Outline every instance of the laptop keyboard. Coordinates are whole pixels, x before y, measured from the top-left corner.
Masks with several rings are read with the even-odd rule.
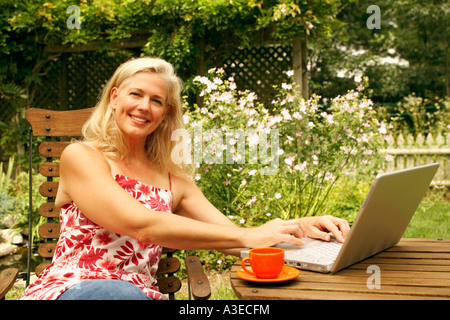
[[[295,255],[303,257],[308,257],[311,261],[316,262],[327,260],[331,261],[335,260],[343,244],[334,239],[329,242],[318,242],[315,244],[302,249],[296,251]]]

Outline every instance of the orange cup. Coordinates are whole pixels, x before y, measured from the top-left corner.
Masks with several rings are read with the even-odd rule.
[[[284,264],[284,250],[280,248],[255,248],[250,250],[249,257],[243,258],[241,261],[241,265],[244,271],[258,278],[269,279],[277,278],[281,272],[283,268]],[[245,265],[247,261],[250,263],[252,270],[247,269]]]

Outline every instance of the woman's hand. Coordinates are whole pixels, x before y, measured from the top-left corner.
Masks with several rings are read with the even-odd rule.
[[[258,227],[245,229],[247,247],[253,248],[258,247],[267,247],[275,245],[282,242],[288,242],[299,245],[305,244],[301,239],[306,236],[306,230],[301,221],[301,219],[285,220],[277,218],[266,223]]]
[[[287,242],[299,245],[305,244],[301,239],[307,236],[311,238],[320,239],[326,241],[330,240],[329,231],[333,234],[340,243],[344,241],[350,229],[348,222],[346,220],[327,215],[327,216],[310,217],[288,220],[274,219],[261,226],[248,229],[246,231],[248,246],[252,248],[257,247],[266,247],[275,245],[282,242]]]
[[[306,235],[311,238],[320,239],[325,241],[329,241],[330,237],[329,232],[331,232],[339,242],[343,243],[350,229],[348,222],[346,220],[338,218],[328,215],[324,216],[312,217],[305,217],[300,219],[306,230]]]

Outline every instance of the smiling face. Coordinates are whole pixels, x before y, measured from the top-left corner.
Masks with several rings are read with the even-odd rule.
[[[145,72],[138,72],[130,78],[122,88],[112,87],[110,94],[110,99],[112,107],[115,112],[115,117],[117,124],[126,137],[132,141],[137,142],[144,143],[147,136],[156,130],[165,117],[170,108],[167,105],[168,86],[166,80],[157,73]]]

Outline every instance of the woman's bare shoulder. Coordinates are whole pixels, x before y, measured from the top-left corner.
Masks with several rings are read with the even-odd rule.
[[[108,181],[111,177],[109,164],[101,151],[91,145],[80,142],[74,142],[66,147],[63,152],[60,159],[60,181],[56,201],[57,205],[61,205],[73,200],[73,191],[80,189],[80,185],[89,186],[99,182],[100,181]],[[88,189],[84,187],[83,189]]]
[[[95,170],[99,173],[104,170],[108,172],[110,171],[110,167],[105,155],[99,150],[92,145],[87,143],[81,142],[75,142],[68,145],[64,150],[62,154],[60,159],[61,163],[61,169],[67,169],[64,171],[76,170]]]
[[[79,153],[101,153],[93,144],[80,141],[76,141],[74,142],[69,144],[63,151],[62,155],[68,154],[69,153],[72,155]]]
[[[99,150],[93,145],[88,143],[80,142],[73,142],[66,147],[63,151],[61,157],[61,161],[74,159],[76,160],[85,157],[92,157],[102,159],[106,159],[103,153]]]

